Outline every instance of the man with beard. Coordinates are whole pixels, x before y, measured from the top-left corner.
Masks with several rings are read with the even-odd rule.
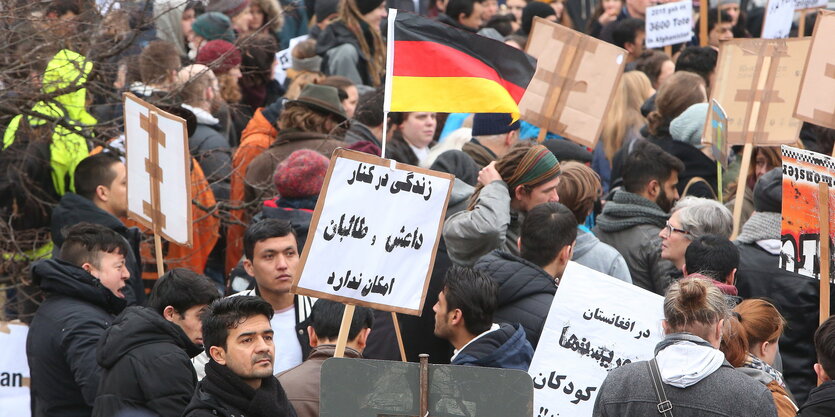
[[[270,320],[273,315],[273,307],[261,298],[252,296],[237,296],[215,301],[204,316],[202,323],[204,344],[211,360],[206,365],[206,377],[199,383],[190,403],[182,416],[187,417],[244,416],[255,417],[297,417],[295,412],[278,380],[273,375],[273,363],[275,348]]]
[[[182,107],[190,111],[196,116],[197,126],[194,133],[189,138],[189,147],[191,154],[200,165],[217,199],[228,199],[232,166],[231,151],[228,138],[221,133],[220,121],[211,114],[218,109],[221,101],[217,79],[211,70],[205,65],[194,64],[186,67],[179,71],[178,80],[182,87],[183,102]]]
[[[624,163],[623,188],[615,191],[611,200],[606,203],[602,213],[598,218],[594,233],[601,241],[617,249],[625,259],[634,284],[640,287],[662,295],[669,284],[667,277],[675,271],[675,267],[672,263],[661,258],[661,244],[659,233],[667,224],[670,210],[679,196],[676,186],[678,182],[678,176],[684,169],[683,163],[657,146],[646,141],[641,141],[636,144]]]

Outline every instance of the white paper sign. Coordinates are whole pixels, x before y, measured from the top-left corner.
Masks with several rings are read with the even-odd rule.
[[[185,122],[164,112],[159,111],[130,94],[126,94],[124,103],[129,217],[138,221],[153,230],[153,211],[149,208],[154,202],[155,186],[150,173],[153,169],[150,130],[151,111],[155,111],[159,140],[155,150],[162,179],[159,183],[159,203],[161,235],[170,241],[182,244],[190,244],[192,240],[190,181],[190,155],[187,142]]]
[[[534,412],[540,411],[539,417],[570,416],[591,416],[598,389],[609,371],[625,364],[652,358],[656,344],[662,340],[663,297],[571,261],[559,284],[529,370],[534,386]]]
[[[762,30],[761,38],[766,39],[780,39],[789,37],[795,10],[795,0],[769,0],[766,10],[765,18]]]
[[[0,346],[4,347],[0,351],[0,417],[27,417],[31,415],[30,392],[30,374],[26,352],[26,342],[28,331],[27,325],[0,323]]]
[[[276,60],[278,65],[275,67],[273,76],[279,83],[283,85],[287,77],[286,70],[292,67],[293,58],[292,57],[292,49],[300,42],[308,39],[309,35],[303,35],[292,39],[289,41],[289,47],[276,53]]]
[[[375,165],[387,160],[355,152],[338,150],[318,203],[307,241],[310,247],[305,254],[303,270],[292,290],[309,295],[410,314],[420,314],[428,282],[429,275],[452,182],[451,176],[405,165],[413,170],[393,169],[388,165]],[[365,162],[352,159],[352,155],[361,155]]]
[[[828,0],[796,0],[795,6],[795,10],[811,9],[818,8],[825,8],[828,4]]]
[[[646,48],[656,48],[688,42],[692,39],[693,34],[692,29],[692,22],[693,10],[691,1],[687,0],[678,2],[663,4],[647,8],[645,25],[646,43]]]

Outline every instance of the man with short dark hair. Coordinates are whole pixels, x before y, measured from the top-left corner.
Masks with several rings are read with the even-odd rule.
[[[813,367],[821,384],[810,391],[808,399],[798,412],[798,417],[824,417],[835,415],[835,383],[832,378],[835,373],[835,317],[831,316],[815,331],[814,339],[817,361]]]
[[[190,400],[198,380],[190,359],[203,351],[201,315],[219,295],[214,285],[209,278],[183,268],[176,268],[169,271],[157,280],[149,299],[147,307],[131,307],[122,312],[105,333],[97,348],[97,361],[103,370],[92,416],[111,417],[127,410],[140,410],[164,416],[180,416]]]
[[[114,231],[104,226],[87,223],[80,223],[68,229],[58,258],[41,261],[32,265],[32,279],[46,294],[46,300],[41,304],[32,321],[27,338],[26,349],[31,378],[32,416],[87,416],[91,414],[99,383],[100,369],[96,362],[96,346],[116,314],[120,313],[126,306],[123,293],[129,273],[125,265],[125,255],[129,249],[124,239]]]
[[[206,377],[199,382],[191,400],[183,414],[184,417],[246,416],[279,416],[296,417],[295,412],[279,382],[273,375],[273,361],[275,353],[274,333],[270,326],[273,310],[269,303],[260,298],[251,296],[223,298],[212,303],[202,319],[204,345],[211,359],[206,366]]]
[[[625,62],[630,63],[636,60],[644,52],[645,28],[645,23],[642,19],[632,18],[628,18],[614,23],[615,25],[612,35],[614,45],[624,49],[628,52]]]
[[[598,218],[594,233],[603,242],[615,248],[625,259],[629,268],[633,284],[658,294],[663,294],[669,284],[668,277],[675,269],[671,262],[661,259],[661,241],[658,235],[669,219],[668,213],[679,196],[676,186],[678,182],[678,176],[684,169],[683,163],[654,144],[642,140],[635,144],[633,151],[626,158],[623,171],[623,189],[616,190]]]
[[[734,38],[733,29],[733,22],[731,16],[725,11],[721,11],[715,8],[711,8],[708,12],[708,38],[707,42],[708,46],[718,51],[722,43],[726,42]]]
[[[457,28],[474,33],[478,32],[483,24],[482,16],[484,11],[484,7],[483,3],[487,0],[449,0],[446,5],[444,12],[438,16],[438,21]]]
[[[538,205],[529,211],[523,222],[519,242],[521,257],[497,249],[477,261],[474,268],[487,274],[498,284],[498,306],[494,316],[497,321],[509,323],[520,323],[524,329],[528,340],[535,350],[560,279],[571,257],[577,233],[577,224],[572,212],[561,203],[549,202]]]
[[[319,417],[320,379],[322,365],[325,360],[334,356],[345,305],[334,301],[322,299],[317,301],[312,310],[308,332],[310,336],[310,345],[313,349],[305,362],[291,369],[276,375],[285,390],[288,398],[295,408],[298,417]],[[373,310],[369,308],[356,306],[349,331],[344,356],[348,358],[361,358],[374,322]]]
[[[739,264],[739,252],[737,248],[728,238],[709,234],[699,237],[690,243],[685,252],[684,276],[690,276],[696,274],[712,279],[715,285],[727,295],[736,296],[739,292],[734,285],[736,272]]]
[[[350,127],[345,135],[345,142],[348,144],[353,144],[358,142],[367,141],[381,148],[382,130],[384,119],[383,107],[384,95],[384,87],[379,87],[376,89],[365,93],[360,96]]]
[[[715,69],[718,58],[718,53],[714,48],[706,47],[690,46],[682,51],[675,63],[675,71],[686,71],[695,73],[701,76],[705,82],[706,88],[709,94],[715,75]]]
[[[64,233],[66,228],[82,222],[99,224],[115,231],[127,241],[129,250],[125,253],[125,263],[131,275],[125,290],[126,299],[129,305],[144,305],[145,301],[144,285],[141,274],[142,270],[140,251],[141,233],[137,228],[129,228],[119,219],[127,217],[127,173],[125,164],[117,157],[110,153],[104,152],[84,158],[75,169],[74,180],[76,193],[68,192],[63,195],[51,218],[51,234],[55,247],[54,254],[57,254],[64,241]]]
[[[493,323],[493,315],[497,307],[498,285],[484,273],[467,267],[453,266],[447,271],[443,288],[433,309],[435,313],[435,323],[434,334],[438,337],[448,340],[455,349],[451,364],[513,369],[527,371],[533,355],[533,350],[521,325],[499,324]]]

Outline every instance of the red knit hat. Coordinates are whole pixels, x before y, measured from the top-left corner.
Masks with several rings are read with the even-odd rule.
[[[330,160],[318,152],[308,149],[302,149],[294,152],[277,166],[274,178],[274,182],[280,197],[285,198],[294,198],[314,196],[320,194]]]
[[[210,67],[216,75],[223,74],[229,71],[233,68],[240,65],[242,61],[240,50],[230,42],[223,40],[217,39],[208,42],[199,49],[196,59],[196,63],[206,65]]]

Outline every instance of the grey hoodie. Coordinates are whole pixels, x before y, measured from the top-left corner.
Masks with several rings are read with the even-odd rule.
[[[626,262],[621,254],[615,249],[607,244],[603,243],[593,234],[578,228],[578,231],[572,260],[582,265],[626,282],[632,284],[632,279]]]

